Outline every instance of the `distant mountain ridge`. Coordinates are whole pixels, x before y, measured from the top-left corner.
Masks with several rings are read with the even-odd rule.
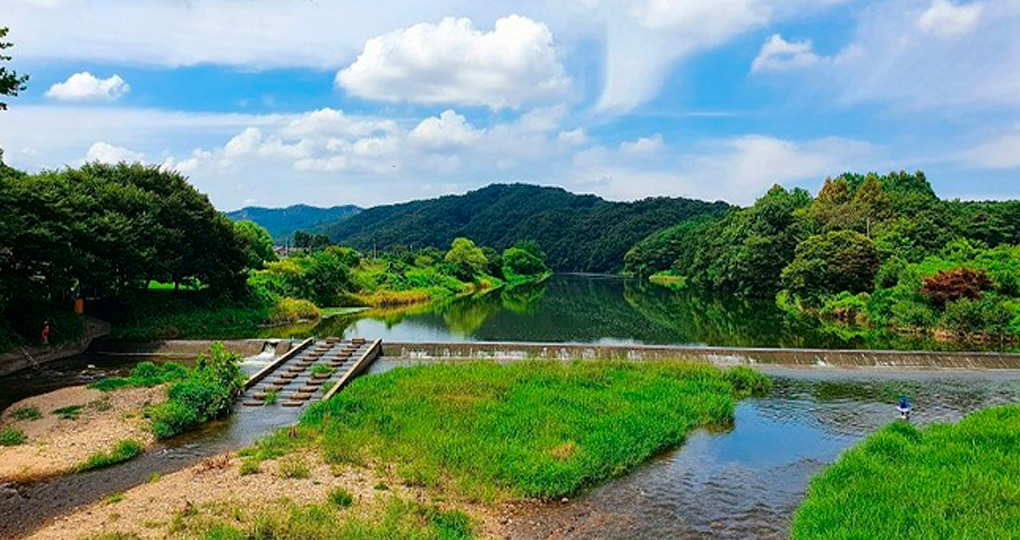
[[[224,214],[230,219],[235,221],[250,220],[266,228],[275,240],[281,240],[291,237],[296,230],[310,230],[329,223],[334,223],[338,221],[360,213],[362,208],[352,205],[346,205],[323,208],[300,204],[283,208],[248,207]]]
[[[414,249],[429,246],[446,249],[455,237],[467,237],[482,245],[502,249],[522,240],[537,240],[547,253],[550,266],[559,271],[598,272],[615,272],[622,269],[626,252],[636,243],[652,233],[687,219],[708,214],[720,215],[732,208],[726,203],[662,197],[632,202],[610,202],[593,195],[577,195],[563,189],[523,184],[494,184],[469,193],[371,208],[341,221],[319,227],[335,242],[362,250],[383,249],[404,246]]]

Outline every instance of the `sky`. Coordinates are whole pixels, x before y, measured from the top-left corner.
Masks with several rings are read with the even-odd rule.
[[[1020,199],[1020,0],[428,0],[2,0],[0,26],[10,26],[12,68],[31,75],[29,88],[0,113],[0,146],[9,165],[32,171],[100,162],[142,161],[182,172],[219,207],[356,204],[367,206],[466,192],[494,182],[543,184],[617,200],[674,195],[748,205],[775,184],[817,191],[824,179],[848,171],[923,170],[943,198]]]

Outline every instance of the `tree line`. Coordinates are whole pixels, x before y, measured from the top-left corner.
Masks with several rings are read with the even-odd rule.
[[[626,256],[626,272],[642,277],[666,271],[683,277],[689,286],[711,291],[772,298],[794,313],[812,315],[851,326],[892,328],[913,331],[944,331],[951,334],[1020,336],[1020,292],[1016,284],[1020,276],[1020,247],[1020,201],[972,202],[940,200],[923,174],[898,172],[882,176],[849,174],[826,180],[816,198],[803,189],[788,190],[776,186],[749,208],[734,210],[722,217],[691,220],[653,234],[635,245]],[[971,281],[987,285],[960,288],[945,301],[934,298],[924,286],[930,281],[958,281],[960,269],[970,269],[982,278]]]

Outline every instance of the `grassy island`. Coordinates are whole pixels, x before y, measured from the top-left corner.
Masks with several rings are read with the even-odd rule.
[[[680,445],[693,429],[732,421],[735,403],[749,393],[767,390],[769,382],[762,374],[743,367],[725,371],[710,366],[673,363],[574,362],[570,363],[532,362],[509,365],[476,362],[397,369],[381,375],[359,379],[335,399],[308,410],[301,423],[301,437],[291,438],[286,432],[267,439],[248,452],[256,459],[272,457],[305,445],[317,449],[327,462],[338,464],[392,463],[402,483],[477,501],[495,501],[516,498],[556,498],[570,494],[627,471],[657,453]]]
[[[1020,433],[1020,406],[1011,406],[986,410],[972,415],[955,425],[935,425],[922,430],[905,423],[894,424],[871,436],[814,480],[804,503],[795,516],[791,538],[795,540],[837,540],[895,538],[914,540],[1013,539],[1020,538]]]

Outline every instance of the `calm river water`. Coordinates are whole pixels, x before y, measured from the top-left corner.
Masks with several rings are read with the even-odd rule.
[[[619,344],[698,345],[737,347],[855,349],[945,349],[953,346],[926,340],[905,340],[877,334],[859,335],[825,328],[792,318],[769,301],[709,297],[689,292],[678,292],[650,283],[605,276],[577,275],[556,275],[540,285],[457,298],[410,308],[368,311],[361,314],[328,319],[316,327],[299,327],[268,330],[265,335],[279,337],[304,337],[310,335],[362,336],[392,341],[431,342],[469,341],[508,341]],[[968,344],[961,348],[973,349],[982,347]]]

